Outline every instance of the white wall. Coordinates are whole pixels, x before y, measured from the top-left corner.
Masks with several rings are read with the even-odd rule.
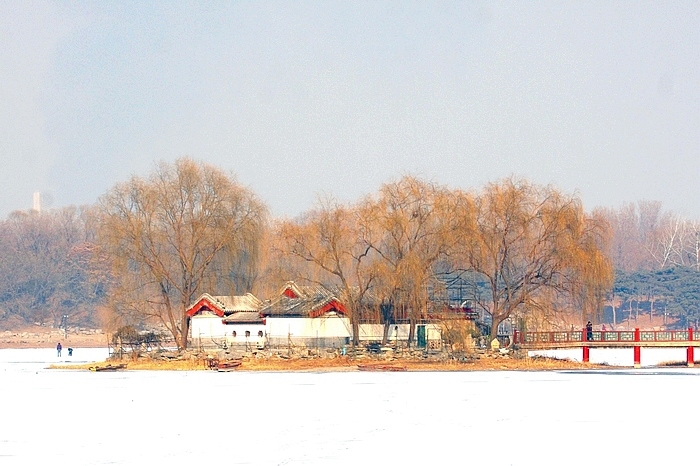
[[[305,338],[303,339],[318,338],[345,338],[351,336],[351,326],[348,318],[335,315],[329,315],[313,319],[309,318],[293,318],[271,317],[266,318],[267,323],[266,328],[268,337],[277,339],[290,337],[294,339]]]
[[[218,344],[224,339],[230,344],[258,344],[258,331],[262,331],[265,337],[276,341],[285,340],[290,337],[294,340],[306,340],[318,338],[335,339],[352,338],[352,330],[349,318],[330,313],[322,317],[316,318],[300,318],[266,317],[266,324],[223,324],[221,318],[215,315],[197,315],[191,318],[191,345],[211,346],[214,339]],[[384,327],[382,324],[359,324],[359,341],[381,341]],[[396,327],[398,327],[398,341],[406,341],[409,333],[409,324],[395,324],[390,326],[388,337],[388,341],[395,341],[397,337]],[[425,324],[427,341],[441,340],[441,328],[439,324]],[[250,337],[246,340],[245,331],[250,331]],[[236,331],[236,337],[232,336],[232,331]]]
[[[216,315],[196,315],[191,318],[190,325],[192,341],[197,341],[199,338],[208,340],[212,338],[220,339],[224,337],[228,329],[222,322],[222,318]]]
[[[245,345],[246,343],[256,346],[259,340],[258,333],[261,330],[265,336],[266,330],[265,325],[248,323],[244,324],[224,324],[221,317],[214,315],[197,315],[192,317],[190,326],[191,330],[191,335],[190,344],[194,346],[211,346],[215,344],[219,344],[225,339],[228,344],[236,344]],[[250,331],[250,336],[246,339],[245,332]],[[235,330],[236,336],[232,336]]]
[[[381,341],[383,336],[384,326],[383,324],[359,324],[359,337],[360,341]],[[410,328],[410,324],[391,324],[389,330],[388,337],[388,341],[394,341],[398,338],[399,341],[406,341],[408,338]],[[437,324],[425,324],[426,330],[426,336],[427,340],[441,340],[441,327]],[[417,338],[414,335],[414,340]],[[398,332],[396,329],[398,326]]]

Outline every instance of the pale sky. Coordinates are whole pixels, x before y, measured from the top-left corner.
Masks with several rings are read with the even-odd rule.
[[[580,194],[587,209],[644,200],[661,200],[666,209],[700,220],[700,2],[592,2],[354,2],[326,1],[264,2],[41,2],[0,0],[0,217],[32,207],[32,192],[41,191],[53,207],[92,203],[118,182],[151,173],[156,162],[189,156],[231,172],[270,206],[273,216],[294,216],[312,207],[320,193],[352,202],[407,173],[456,188],[473,189],[512,175]]]

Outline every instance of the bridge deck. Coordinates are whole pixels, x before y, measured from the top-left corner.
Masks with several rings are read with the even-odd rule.
[[[700,347],[700,332],[694,332],[692,328],[682,330],[651,330],[599,331],[587,332],[583,330],[539,332],[515,332],[513,337],[516,344],[525,349],[570,348],[589,347],[594,348],[637,347]]]
[[[646,342],[642,341],[638,342],[632,341],[615,342],[595,341],[580,341],[578,342],[570,341],[568,342],[540,342],[518,343],[518,346],[524,349],[548,349],[559,348],[563,349],[570,348],[580,348],[585,346],[592,348],[630,348],[634,346],[645,347],[700,347],[700,341],[671,341],[663,342],[659,341],[653,342]]]

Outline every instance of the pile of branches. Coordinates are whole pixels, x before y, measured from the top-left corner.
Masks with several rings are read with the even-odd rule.
[[[138,331],[132,325],[128,325],[119,328],[112,336],[112,342],[117,348],[129,347],[133,352],[140,349],[148,351],[154,348],[160,348],[165,339],[162,334],[152,331]]]

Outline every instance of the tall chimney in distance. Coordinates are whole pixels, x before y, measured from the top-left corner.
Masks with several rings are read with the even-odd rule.
[[[41,210],[41,193],[37,191],[38,192],[34,192],[33,197],[33,210],[40,214]]]

